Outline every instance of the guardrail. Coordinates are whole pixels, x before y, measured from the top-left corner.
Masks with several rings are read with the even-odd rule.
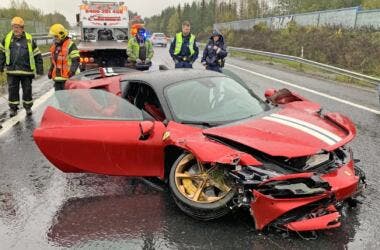
[[[52,37],[44,36],[40,36],[38,37],[34,37],[32,38],[36,41],[37,45],[41,45],[42,44],[37,41],[45,41],[45,45],[51,44],[53,42],[53,38]]]
[[[48,36],[37,36],[32,38],[35,40],[48,40],[46,39],[50,40],[53,40],[53,38]]]
[[[51,54],[51,52],[45,52],[47,53],[42,53],[42,58],[45,58],[50,56]]]
[[[333,73],[349,77],[350,78],[367,82],[373,85],[377,86],[377,89],[379,97],[379,103],[380,101],[380,79],[378,78],[362,74],[344,69],[329,65],[316,62],[299,57],[282,54],[263,51],[234,47],[228,47],[228,51],[234,51],[248,53],[263,56],[291,61],[298,62],[298,63],[310,65]]]
[[[36,41],[45,41],[46,46],[47,44],[51,44],[53,42],[53,38],[49,36],[46,34],[41,34],[38,36],[33,36],[33,39]],[[80,36],[75,36],[71,39],[75,40]],[[38,45],[40,45],[39,43]]]
[[[30,34],[34,37],[32,38],[37,37],[46,36],[49,34],[47,33],[32,33]]]

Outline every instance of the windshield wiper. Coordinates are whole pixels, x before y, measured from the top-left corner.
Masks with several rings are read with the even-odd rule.
[[[201,121],[182,121],[179,123],[184,124],[199,125],[207,127],[212,127],[220,125],[221,124],[215,123],[213,123]]]
[[[225,121],[225,124],[228,124],[238,122],[249,119],[256,116],[256,114],[251,114],[253,115],[249,115],[249,116],[237,119]]]

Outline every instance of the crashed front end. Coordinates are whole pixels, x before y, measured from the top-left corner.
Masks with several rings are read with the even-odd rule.
[[[346,200],[353,206],[357,197],[365,186],[365,176],[362,170],[354,164],[351,151],[343,146],[331,152],[325,152],[312,157],[304,157],[287,160],[275,158],[271,158],[261,155],[262,166],[244,166],[237,164],[230,173],[235,179],[238,184],[238,197],[236,205],[249,207],[257,230],[262,230],[266,228],[273,228],[288,231],[302,232],[335,228],[340,226],[340,214],[338,209]]]
[[[340,226],[340,217],[339,208],[346,202],[353,206],[358,202],[357,197],[365,186],[365,173],[357,166],[350,148],[346,145],[356,136],[356,129],[353,123],[346,117],[337,113],[329,113],[323,114],[312,109],[308,111],[301,110],[293,104],[293,107],[266,113],[259,117],[246,120],[226,125],[209,128],[202,130],[203,137],[191,137],[185,136],[175,144],[190,152],[203,164],[218,165],[220,169],[224,169],[225,176],[234,179],[236,193],[230,208],[241,207],[249,208],[254,219],[257,231],[272,228],[288,231],[303,232],[335,228]]]

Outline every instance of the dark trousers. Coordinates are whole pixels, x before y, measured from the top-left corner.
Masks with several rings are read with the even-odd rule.
[[[22,92],[23,92],[22,97],[23,103],[23,107],[27,109],[31,108],[33,104],[32,95],[32,82],[33,76],[13,75],[9,75],[8,73],[7,78],[8,85],[9,101],[9,107],[14,110],[17,110],[20,103],[20,99],[19,92],[20,84],[21,82]]]
[[[191,63],[186,61],[181,61],[175,64],[175,68],[193,68]]]
[[[53,83],[55,84],[54,85],[55,91],[64,90],[65,86],[65,81],[58,81]]]
[[[221,67],[217,65],[213,66],[207,66],[206,69],[209,70],[218,72],[222,73]]]

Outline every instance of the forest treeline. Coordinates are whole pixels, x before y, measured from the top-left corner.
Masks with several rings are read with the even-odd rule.
[[[22,17],[25,21],[34,21],[43,23],[47,27],[55,23],[60,23],[67,27],[71,27],[65,16],[58,12],[50,13],[45,14],[42,10],[29,5],[26,1],[22,1],[12,0],[8,8],[0,8],[0,18],[9,19],[13,18],[14,16],[18,16]]]
[[[301,27],[292,22],[286,29],[272,30],[263,23],[248,30],[242,31],[222,30],[228,45],[233,46],[286,54],[300,56],[303,47],[304,58],[368,74],[380,76],[380,31],[372,29],[351,30],[338,27]],[[237,0],[233,1],[203,0],[164,9],[161,13],[146,20],[147,27],[154,32],[160,31],[172,36],[180,30],[182,21],[189,20],[192,25],[192,32],[197,35],[199,40],[204,42],[209,36],[214,23],[261,17],[273,16],[342,8],[360,6],[364,9],[373,9],[380,8],[380,0],[274,0],[270,1],[260,0]]]
[[[214,23],[263,17],[291,14],[350,7],[361,6],[365,9],[369,9],[380,8],[380,0],[289,0],[200,0],[190,3],[166,8],[159,14],[145,19],[147,28],[155,32],[163,32],[170,35],[174,35],[180,28],[181,23],[185,20],[191,21],[192,27],[192,31],[196,34],[200,34],[204,32],[210,32]]]

